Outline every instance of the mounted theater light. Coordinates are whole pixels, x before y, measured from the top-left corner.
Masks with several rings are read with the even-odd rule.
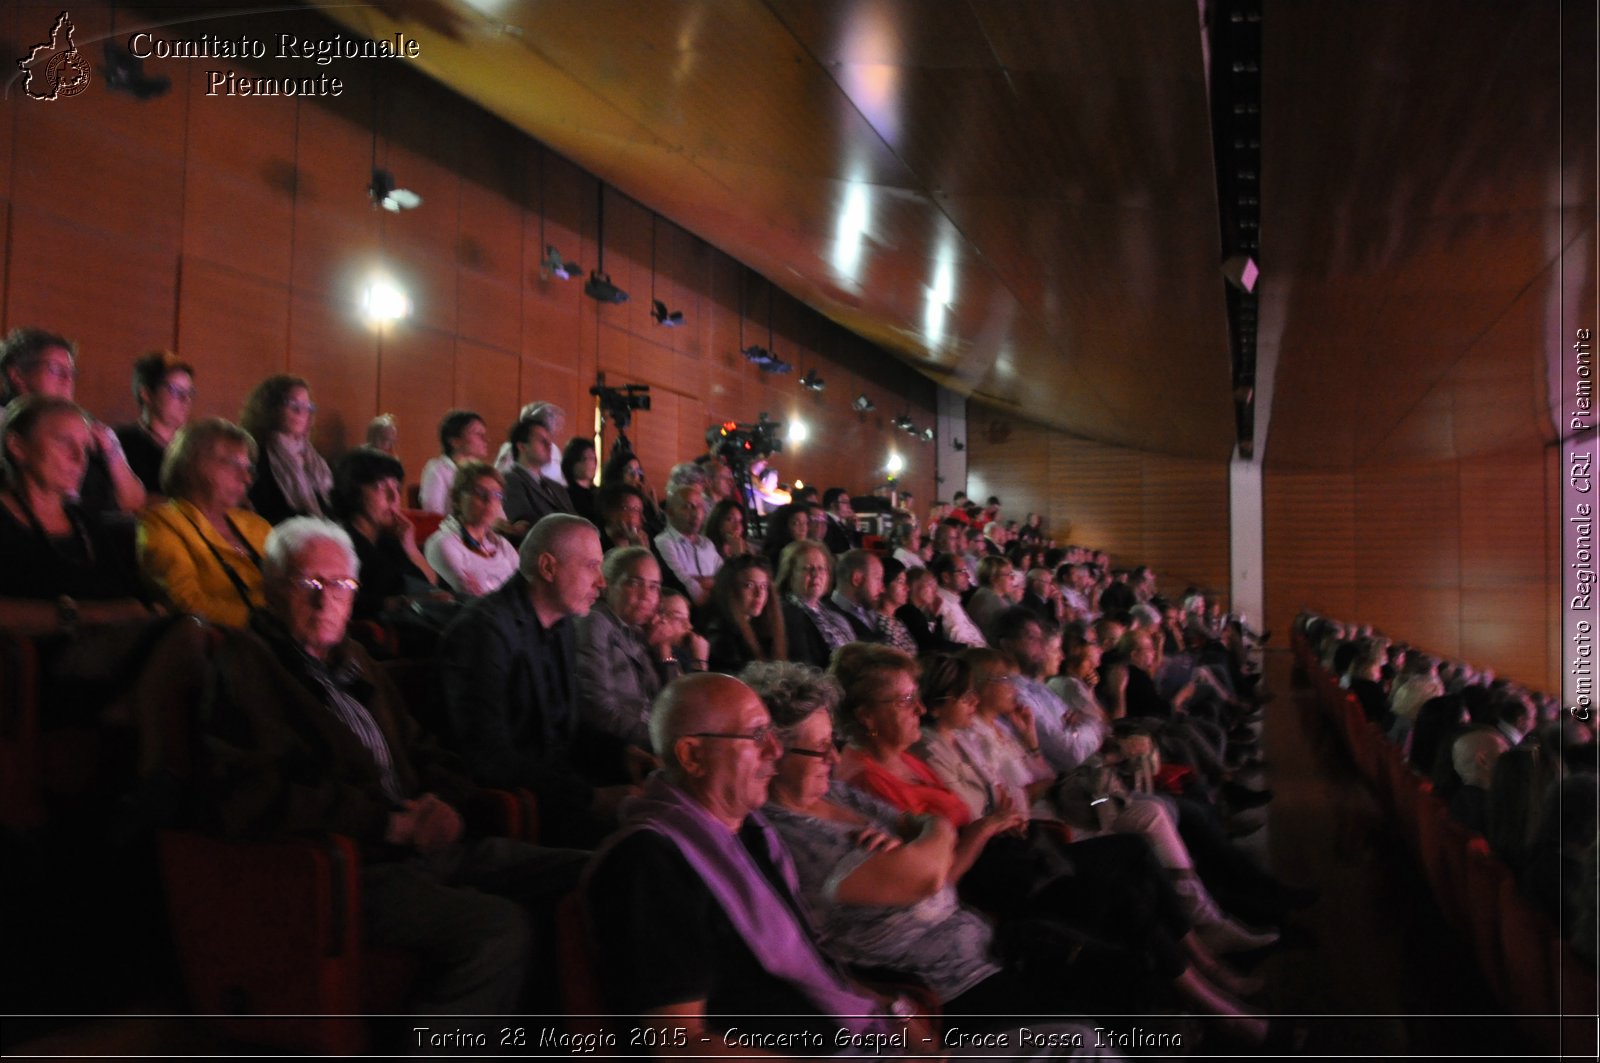
[[[597,209],[597,267],[592,271],[584,286],[584,294],[602,303],[621,304],[628,301],[630,295],[612,283],[608,275],[604,270],[604,208],[605,184],[600,182]]]
[[[399,187],[392,173],[386,169],[374,168],[368,190],[374,205],[391,212],[399,212],[414,209],[422,204],[422,197],[411,190]]]
[[[411,298],[391,279],[384,276],[373,276],[362,291],[362,308],[364,314],[371,323],[382,325],[410,317],[412,310]]]

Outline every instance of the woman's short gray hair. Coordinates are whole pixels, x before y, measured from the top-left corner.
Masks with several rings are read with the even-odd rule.
[[[825,710],[831,718],[843,695],[843,691],[837,680],[820,669],[800,662],[781,661],[761,662],[749,663],[738,677],[759,696],[767,708],[775,728],[783,735],[819,710]]]
[[[266,538],[263,562],[263,576],[269,580],[282,577],[289,571],[296,556],[313,541],[323,540],[332,542],[341,548],[350,564],[352,575],[359,576],[359,560],[349,534],[337,524],[323,518],[302,516],[291,518],[277,525]]]

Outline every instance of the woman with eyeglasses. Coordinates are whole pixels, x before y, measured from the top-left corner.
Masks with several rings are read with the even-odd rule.
[[[832,554],[819,539],[800,539],[785,547],[779,561],[777,577],[778,590],[783,596],[782,607],[788,645],[788,659],[805,662],[817,667],[826,667],[834,651],[855,639],[849,622],[843,614],[824,605],[823,599],[830,589],[834,564]]]
[[[257,477],[248,494],[256,512],[274,526],[292,516],[323,516],[329,512],[333,480],[331,468],[311,444],[310,431],[316,408],[306,379],[282,373],[265,379],[248,395],[240,417],[241,426],[256,440],[259,449]]]
[[[189,421],[196,393],[192,366],[168,350],[149,352],[134,362],[132,384],[134,397],[140,409],[137,423],[117,427],[115,433],[129,466],[145,487],[150,504],[161,502],[160,476],[163,457],[177,432]]]
[[[647,482],[642,464],[632,451],[624,449],[614,449],[603,465],[600,481],[602,487],[625,484],[637,490],[643,503],[643,527],[649,540],[666,529],[666,518],[656,498],[654,490]]]
[[[450,513],[425,543],[423,553],[427,562],[443,582],[460,595],[475,597],[490,593],[504,584],[518,568],[518,553],[510,542],[494,530],[495,524],[503,518],[504,478],[492,465],[480,460],[464,462],[456,471],[448,496]]]
[[[208,419],[180,429],[166,452],[160,486],[168,501],[145,510],[139,521],[137,548],[140,571],[162,600],[178,612],[194,614],[219,625],[243,628],[252,609],[264,605],[262,559],[271,524],[245,507],[257,453],[255,442],[242,428],[222,419]]]
[[[641,547],[621,547],[607,552],[602,562],[605,593],[576,624],[577,659],[578,739],[575,752],[588,778],[602,784],[637,782],[660,764],[650,754],[649,720],[652,704],[664,685],[681,674],[683,667],[673,652],[684,631],[659,611],[662,595],[661,566],[651,551]]]
[[[788,644],[782,607],[773,590],[771,572],[766,559],[758,555],[742,555],[729,560],[719,569],[714,581],[708,604],[710,616],[705,629],[708,643],[708,667],[713,671],[736,674],[750,662],[787,659]]]

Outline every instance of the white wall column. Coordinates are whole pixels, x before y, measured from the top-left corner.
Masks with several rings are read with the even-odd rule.
[[[1251,627],[1260,631],[1265,621],[1263,500],[1261,468],[1258,462],[1240,459],[1236,451],[1230,463],[1230,526],[1231,612],[1246,615]]]

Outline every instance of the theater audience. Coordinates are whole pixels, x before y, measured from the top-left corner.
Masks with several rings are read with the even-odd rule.
[[[345,633],[360,574],[356,553],[344,531],[324,520],[297,517],[278,526],[266,542],[264,608],[252,614],[249,629],[226,633],[205,708],[206,798],[196,803],[199,815],[229,836],[272,837],[331,830],[351,836],[361,847],[361,933],[370,945],[403,949],[419,958],[420,977],[410,1005],[417,1014],[496,1015],[520,1011],[531,946],[529,909],[546,913],[575,883],[587,853],[470,836],[462,816],[473,790],[457,759],[422,738],[392,682]]]
[[[578,715],[575,617],[586,614],[604,588],[598,534],[590,523],[570,514],[550,514],[531,529],[520,550],[519,569],[500,589],[466,604],[446,630],[438,650],[451,742],[464,758],[473,777],[486,786],[531,788],[539,798],[541,837],[586,845],[593,843],[615,824],[615,808],[630,788],[620,785],[596,787],[574,767],[572,749]]]
[[[506,474],[504,510],[507,524],[500,530],[512,541],[519,543],[531,527],[546,515],[573,512],[571,500],[564,486],[548,474],[552,460],[558,464],[551,425],[543,413],[520,419],[511,430],[509,439],[515,459],[514,465]]]
[[[853,628],[844,615],[823,604],[832,579],[833,562],[828,550],[819,540],[792,541],[781,556],[777,576],[778,593],[783,596],[782,607],[788,642],[788,658],[824,668],[835,650],[853,640]]]
[[[599,518],[596,499],[596,480],[598,461],[593,441],[585,437],[573,437],[563,449],[561,457],[561,469],[573,507],[573,512],[599,526]]]
[[[358,619],[373,619],[408,608],[415,601],[449,595],[438,590],[439,580],[416,541],[415,527],[400,505],[404,470],[398,460],[376,451],[359,448],[342,457],[335,478],[333,500],[353,543],[362,571],[361,586],[353,604],[352,615]]]
[[[882,590],[877,599],[875,620],[883,641],[894,647],[914,656],[919,652],[918,643],[898,616],[899,611],[909,604],[909,583],[906,567],[892,557],[882,562]]]
[[[33,639],[41,662],[41,728],[47,730],[96,721],[109,700],[131,688],[135,721],[153,720],[172,702],[175,688],[198,677],[199,628],[188,622],[160,621],[148,603],[128,551],[81,510],[74,497],[94,440],[87,415],[68,399],[33,395],[10,403],[3,432],[4,489],[0,494],[0,627],[11,636]]]
[[[829,487],[822,496],[822,511],[825,521],[825,534],[819,536],[812,531],[812,537],[821,539],[835,557],[841,556],[849,550],[861,547],[861,537],[855,523],[852,501],[848,491],[841,487]]]
[[[0,425],[6,417],[3,409],[20,397],[35,396],[73,401],[78,374],[76,346],[64,337],[38,328],[21,327],[12,330],[0,342],[0,405]],[[129,464],[116,431],[84,413],[90,432],[86,463],[81,480],[71,491],[80,512],[95,521],[138,512],[146,503],[146,489]]]
[[[245,508],[258,449],[244,429],[222,419],[208,419],[180,429],[166,452],[160,485],[167,501],[142,512],[136,544],[140,570],[158,597],[175,611],[198,615],[214,623],[230,627],[245,627],[250,610],[262,605],[262,559],[271,524]]]
[[[1484,833],[1486,825],[1486,802],[1495,764],[1509,747],[1503,735],[1488,729],[1475,729],[1464,734],[1453,742],[1451,756],[1460,784],[1449,798],[1449,811],[1454,818],[1475,833]]]
[[[653,487],[647,482],[642,464],[634,453],[624,448],[614,448],[604,465],[600,480],[601,487],[621,485],[630,486],[637,490],[644,505],[643,526],[651,540],[666,527],[665,518],[658,505]]]
[[[758,811],[765,802],[779,752],[768,713],[757,696],[735,678],[716,674],[681,678],[667,687],[652,712],[652,745],[664,766],[627,810],[627,825],[598,853],[586,877],[584,892],[602,980],[614,1013],[640,1017],[650,1028],[672,1036],[651,1041],[698,1055],[704,1042],[729,1027],[816,1035],[830,1045],[839,1030],[888,1034],[903,1028],[905,1010],[848,980],[825,950],[803,913],[795,870],[786,847]]]
[[[965,610],[960,596],[968,589],[970,581],[968,570],[959,555],[941,551],[927,566],[937,580],[940,603],[938,611],[941,634],[948,640],[965,646],[982,647],[987,646],[987,639]],[[941,525],[941,530],[949,525]]]
[[[161,501],[160,476],[163,456],[178,430],[188,423],[196,394],[193,367],[170,351],[153,351],[138,358],[133,365],[132,389],[140,413],[135,423],[117,427],[116,433],[130,468],[144,486],[149,502]]]
[[[450,513],[425,543],[423,553],[428,564],[445,584],[459,595],[474,597],[490,593],[504,584],[517,568],[517,552],[510,542],[494,529],[503,520],[504,478],[493,466],[482,460],[467,460],[456,468],[448,502]]]
[[[254,510],[272,525],[293,516],[322,516],[331,512],[332,470],[310,442],[310,432],[316,408],[306,379],[281,373],[261,381],[245,400],[239,423],[255,440],[258,447],[256,477],[249,494]]]
[[[659,566],[652,553],[642,547],[622,547],[605,554],[602,565],[605,592],[585,614],[577,617],[577,698],[580,738],[587,732],[596,737],[586,743],[593,748],[585,759],[614,782],[627,779],[628,746],[641,752],[648,750],[650,705],[665,683],[680,674],[680,664],[671,652],[677,630],[659,622],[661,583]]]
[[[1033,928],[1023,919],[1001,936],[981,913],[960,903],[951,875],[956,835],[949,821],[940,817],[904,817],[894,808],[831,778],[838,754],[834,746],[832,713],[842,695],[835,681],[809,666],[783,662],[749,666],[741,676],[768,706],[783,750],[763,813],[783,839],[794,859],[800,888],[832,953],[849,963],[910,974],[932,990],[948,1014],[972,1015],[1080,1011],[1084,1001],[1073,984],[1076,966],[1054,950],[1055,934],[1016,932],[1017,926]]]
[[[376,416],[367,424],[363,445],[370,449],[397,458],[398,444],[398,423],[393,414],[384,413]]]
[[[706,513],[704,473],[690,463],[679,463],[669,476],[666,509],[668,527],[655,537],[654,545],[662,562],[697,607],[706,603],[723,558],[703,531]]]
[[[628,483],[609,483],[597,490],[597,502],[601,519],[599,524],[602,546],[605,551],[624,546],[638,546],[651,549],[651,538],[645,526],[646,501],[639,489]]]
[[[705,534],[725,562],[735,557],[756,552],[746,537],[746,508],[735,499],[724,499],[713,505],[705,523]]]
[[[792,542],[809,537],[811,505],[803,502],[794,502],[778,507],[766,520],[766,533],[762,549],[772,567],[777,570],[783,549]]]
[[[419,507],[428,512],[446,514],[451,512],[451,494],[459,466],[467,462],[485,462],[489,451],[489,430],[483,418],[474,411],[453,408],[441,419],[438,430],[441,453],[429,459],[423,467],[420,478]]]
[[[705,629],[708,645],[708,667],[714,671],[736,674],[749,662],[780,660],[787,658],[788,644],[782,605],[773,590],[771,572],[765,558],[759,555],[743,555],[729,560],[719,570],[711,592]]]

